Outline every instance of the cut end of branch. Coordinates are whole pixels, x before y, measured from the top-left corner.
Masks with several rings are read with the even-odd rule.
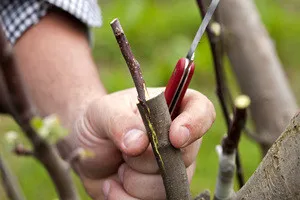
[[[118,18],[113,19],[110,23],[111,25],[117,22],[118,20],[119,22]]]
[[[248,106],[249,108],[249,106],[251,102],[250,98],[246,95],[242,95],[238,96],[235,100],[235,103],[234,103],[237,108],[240,109],[246,109]]]
[[[118,18],[114,18],[116,19],[112,20],[110,24],[116,37],[123,35],[124,35],[124,32],[122,27]]]
[[[216,22],[212,22],[210,26],[212,33],[214,33],[215,36],[220,36],[221,34],[221,25],[220,24]]]

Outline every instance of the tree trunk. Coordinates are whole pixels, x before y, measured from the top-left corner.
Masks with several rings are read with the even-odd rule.
[[[242,189],[237,193],[236,200],[246,200],[262,199],[283,200],[281,199],[289,200],[300,199],[300,146],[299,148],[300,140],[300,111],[291,121],[289,125],[282,134],[272,146],[263,160],[260,165]]]
[[[251,99],[251,105],[250,109],[256,130],[263,153],[265,154],[284,129],[289,120],[296,111],[297,107],[296,101],[290,88],[272,42],[264,26],[261,21],[253,0],[222,0],[219,6],[220,18],[223,30],[223,37],[226,51],[239,84],[243,93],[247,94]]]

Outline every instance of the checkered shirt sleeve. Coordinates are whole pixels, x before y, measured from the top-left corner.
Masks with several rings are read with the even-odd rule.
[[[0,16],[5,33],[10,42],[14,44],[21,35],[31,26],[39,22],[42,17],[46,15],[47,11],[54,6],[59,8],[69,13],[85,24],[89,27],[96,27],[101,26],[102,22],[100,8],[98,7],[97,0],[0,0]]]

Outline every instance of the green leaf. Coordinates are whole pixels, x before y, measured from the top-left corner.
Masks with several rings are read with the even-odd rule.
[[[35,116],[35,117],[32,118],[30,122],[31,126],[36,130],[38,130],[42,128],[44,124],[43,119],[40,117]]]

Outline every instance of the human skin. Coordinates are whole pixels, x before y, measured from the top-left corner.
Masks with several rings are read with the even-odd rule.
[[[135,89],[128,89],[111,94],[107,94],[99,78],[86,35],[84,26],[67,14],[57,10],[52,10],[38,24],[30,28],[17,42],[14,49],[19,68],[32,101],[42,116],[56,113],[60,118],[65,126],[71,130],[71,134],[58,144],[58,149],[65,159],[71,151],[80,147],[89,149],[95,153],[95,157],[79,161],[73,166],[79,175],[89,195],[94,199],[121,199],[125,200],[136,199],[166,199],[162,180],[144,127],[136,106],[137,96]],[[215,111],[211,102],[202,94],[194,90],[188,90],[181,104],[180,113],[173,121],[170,128],[170,140],[174,147],[182,148],[182,155],[187,171],[188,176],[190,181],[194,173],[196,156],[198,152],[203,134],[209,129],[215,118]],[[163,88],[150,88],[149,93],[159,93]]]

